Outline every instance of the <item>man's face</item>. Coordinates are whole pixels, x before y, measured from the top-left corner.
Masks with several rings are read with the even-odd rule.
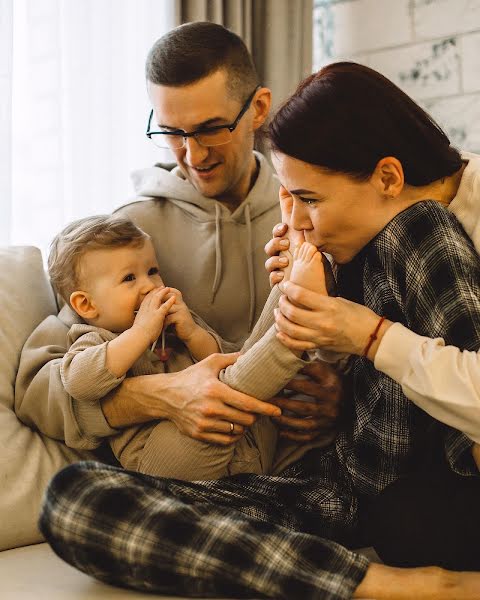
[[[223,145],[210,147],[201,146],[194,137],[188,138],[184,147],[173,151],[178,165],[187,179],[202,195],[237,205],[241,203],[248,192],[255,165],[253,154],[254,128],[255,99],[233,132],[231,141]],[[227,77],[225,72],[220,70],[190,85],[179,87],[165,86],[148,83],[148,91],[153,107],[155,126],[192,132],[202,127],[232,124],[242,107],[242,100],[233,98],[227,87]],[[246,90],[246,97],[254,90]]]

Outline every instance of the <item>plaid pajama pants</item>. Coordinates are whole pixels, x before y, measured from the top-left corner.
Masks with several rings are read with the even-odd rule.
[[[40,519],[40,529],[56,553],[67,562],[84,572],[107,583],[152,592],[198,597],[210,597],[338,600],[350,598],[367,571],[368,560],[338,544],[339,539],[351,539],[356,520],[356,500],[335,487],[311,478],[240,475],[216,481],[190,483],[176,480],[156,478],[93,462],[84,462],[70,466],[58,473],[48,487]]]

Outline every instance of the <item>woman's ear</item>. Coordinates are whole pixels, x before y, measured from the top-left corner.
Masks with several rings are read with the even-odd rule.
[[[265,87],[261,87],[256,93],[252,103],[252,106],[254,110],[253,125],[253,129],[256,130],[263,125],[268,116],[270,110],[271,104],[271,90]]]
[[[383,157],[377,164],[371,178],[372,183],[380,194],[387,198],[395,198],[399,196],[403,189],[404,185],[404,171],[401,163],[396,157]]]
[[[95,319],[98,315],[98,311],[90,296],[87,292],[81,291],[74,291],[70,296],[70,304],[77,314],[84,319]]]

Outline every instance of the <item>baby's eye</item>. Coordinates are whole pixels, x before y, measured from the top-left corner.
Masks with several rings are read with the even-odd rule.
[[[135,280],[135,275],[131,273],[132,274],[127,274],[123,279],[122,281],[125,282],[130,282]]]
[[[148,274],[149,276],[153,276],[154,275],[159,274],[159,270],[158,267],[153,267],[149,269]]]

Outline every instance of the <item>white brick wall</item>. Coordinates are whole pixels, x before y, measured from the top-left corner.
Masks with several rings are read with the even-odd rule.
[[[480,153],[480,0],[314,0],[314,69],[337,60],[350,59],[370,66],[386,75],[428,110],[446,130],[453,144],[464,149]]]

